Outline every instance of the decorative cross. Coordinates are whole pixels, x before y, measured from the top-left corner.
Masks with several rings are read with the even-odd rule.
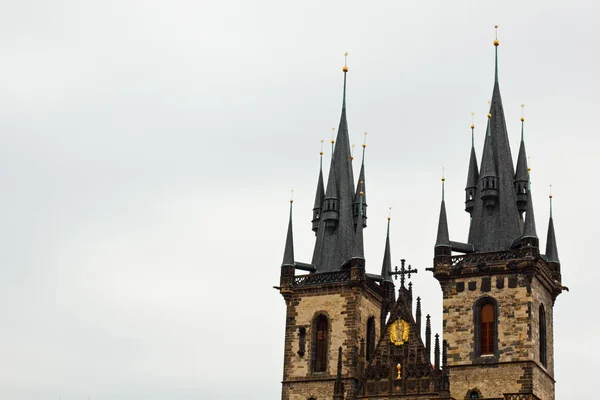
[[[405,266],[405,259],[401,259],[401,266],[400,271],[396,265],[395,268],[394,273],[390,271],[390,275],[394,276],[394,280],[395,278],[397,280],[398,275],[400,275],[401,282],[401,286],[404,287],[405,277],[405,275],[408,275],[409,280],[410,279],[412,273],[416,273],[419,271],[416,269],[412,269],[410,264],[408,267],[408,270]]]

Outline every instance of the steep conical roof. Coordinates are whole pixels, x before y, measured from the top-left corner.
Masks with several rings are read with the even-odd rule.
[[[384,281],[392,281],[390,274],[392,267],[391,257],[390,240],[390,222],[391,218],[389,216],[388,218],[387,233],[386,237],[386,241],[383,260],[382,267],[381,275]]]
[[[524,118],[521,119],[522,124],[522,128],[521,139],[518,156],[515,177],[515,181],[528,181],[528,172],[527,159],[524,140]]]
[[[355,196],[355,202],[359,201],[360,194],[361,190],[363,193],[362,197],[363,204],[367,204],[366,190],[365,169],[365,163],[364,165],[365,155],[366,143],[363,143],[363,149],[361,166],[359,175],[356,187]]]
[[[474,126],[472,126],[472,144],[469,163],[467,181],[466,188],[473,188],[478,186],[478,182],[479,176],[477,159],[474,147]]]
[[[323,176],[322,163],[323,153],[321,150],[320,157],[320,167],[317,186],[316,192],[315,196],[314,209],[322,207],[325,196],[324,183]]]
[[[450,243],[448,227],[446,212],[444,196],[444,181],[446,180],[442,177],[442,199],[439,218],[437,236],[435,247],[445,246],[450,248]]]
[[[550,215],[548,229],[546,247],[546,258],[548,262],[554,262],[558,263],[560,262],[558,254],[557,245],[553,221],[552,210],[552,195],[550,195]]]
[[[508,137],[498,80],[498,70],[497,45],[496,48],[496,59],[495,80],[488,121],[488,133],[485,138],[484,149],[481,163],[480,180],[488,174],[497,178],[497,184],[498,198],[495,205],[492,209],[488,209],[481,198],[482,186],[478,184],[472,216],[468,242],[474,246],[475,251],[480,252],[496,251],[508,249],[514,240],[521,235],[520,216],[517,207],[514,186],[514,169]]]
[[[351,162],[351,155],[345,103],[346,84],[345,86],[347,68],[344,68],[344,99],[338,132],[333,153],[325,198],[334,197],[338,199],[338,219],[335,228],[325,228],[325,219],[321,218],[311,264],[317,267],[318,272],[338,271],[344,262],[351,258],[354,246],[354,221],[352,208],[354,197],[354,181]]]
[[[286,241],[282,266],[294,266],[294,260],[295,262],[294,255],[293,235],[292,218],[292,212],[293,200],[290,200],[290,208],[288,228]]]
[[[358,223],[356,227],[352,257],[355,258],[360,258],[364,259],[364,245],[363,230],[364,228],[362,223]],[[361,221],[363,216],[363,212],[362,211],[363,207],[363,203],[362,198],[363,192],[358,193],[360,197],[359,204],[359,221]]]
[[[525,220],[523,228],[523,237],[528,237],[537,238],[536,227],[532,200],[531,189],[531,184],[529,179],[527,194],[527,204]]]

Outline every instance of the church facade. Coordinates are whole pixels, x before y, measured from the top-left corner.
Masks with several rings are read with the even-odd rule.
[[[294,255],[291,201],[289,223],[278,289],[286,303],[286,318],[282,396],[283,400],[420,399],[453,399],[554,400],[553,303],[563,289],[551,208],[544,255],[541,250],[536,228],[525,145],[522,135],[515,168],[511,154],[499,86],[497,62],[499,41],[495,40],[496,72],[480,166],[473,146],[470,155],[465,193],[465,210],[470,216],[469,238],[466,242],[450,241],[443,194],[432,267],[428,268],[440,285],[443,297],[443,333],[432,336],[430,316],[426,315],[423,327],[420,297],[414,298],[412,284],[407,281],[416,270],[402,260],[400,269],[392,270],[389,225],[380,275],[366,273],[362,231],[367,227],[367,205],[364,154],[358,179],[354,180],[346,114],[346,76],[349,68],[344,67],[344,92],[341,118],[326,184],[321,162],[313,211],[312,228],[317,236],[311,263],[299,262]],[[398,287],[392,278],[400,278]]]

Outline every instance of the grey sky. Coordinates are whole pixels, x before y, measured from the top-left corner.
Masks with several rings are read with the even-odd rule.
[[[525,103],[527,153],[531,156],[533,198],[540,242],[545,246],[548,211],[548,185],[553,183],[555,224],[565,283],[572,291],[559,297],[554,310],[557,399],[591,396],[600,351],[592,340],[600,333],[600,321],[584,314],[597,304],[598,269],[591,263],[598,236],[598,216],[592,211],[598,201],[598,64],[600,3],[593,1],[286,2],[282,1],[2,1],[0,11],[0,221],[0,355],[0,399],[147,399],[276,398],[280,396],[285,308],[281,296],[270,287],[278,284],[287,220],[289,189],[295,188],[295,258],[310,262],[314,238],[309,225],[317,177],[319,141],[340,123],[343,53],[349,51],[348,117],[351,139],[358,145],[368,130],[366,172],[369,200],[369,228],[364,232],[368,272],[380,271],[388,206],[393,207],[391,235],[394,266],[403,258],[421,271],[413,281],[426,313],[431,313],[434,332],[441,332],[441,295],[438,283],[423,269],[431,264],[439,208],[441,167],[445,166],[448,216],[451,240],[467,240],[468,219],[463,202],[470,142],[470,112],[476,112],[476,146],[480,160],[484,123],[493,84],[493,25],[500,24],[500,83],[514,159],[518,151],[520,104]],[[330,150],[325,146],[324,166],[328,166]]]

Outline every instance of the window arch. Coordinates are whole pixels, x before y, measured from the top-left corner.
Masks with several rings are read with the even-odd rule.
[[[474,351],[476,357],[483,356],[497,356],[498,318],[498,306],[496,300],[490,297],[484,297],[474,304],[474,328],[475,336]]]
[[[540,361],[544,367],[547,367],[547,343],[546,320],[545,309],[542,303],[539,308],[539,347]]]
[[[371,360],[373,356],[375,348],[376,337],[375,320],[375,316],[370,316],[367,322],[366,343],[366,357],[367,361]]]
[[[313,372],[325,372],[327,368],[328,356],[328,334],[329,326],[328,319],[325,315],[321,314],[316,317],[314,325],[314,343]]]

